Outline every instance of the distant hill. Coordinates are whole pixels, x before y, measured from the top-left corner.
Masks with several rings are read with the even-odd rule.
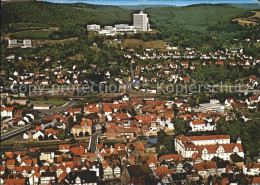
[[[206,31],[208,26],[214,25],[220,22],[226,22],[230,21],[234,18],[238,17],[247,13],[246,9],[238,8],[225,4],[212,5],[210,4],[201,4],[199,5],[193,5],[182,7],[168,7],[160,8],[162,7],[150,8],[146,9],[146,11],[149,15],[152,21],[152,25],[159,29],[176,29],[176,27],[181,28],[185,30],[196,31]]]
[[[161,7],[176,7],[173,5],[163,5],[157,4],[159,5],[118,5],[118,7],[129,10],[144,10],[148,8]]]
[[[260,10],[260,4],[255,3],[257,4],[253,4],[249,3],[251,4],[229,4],[232,6],[245,9],[248,10]]]

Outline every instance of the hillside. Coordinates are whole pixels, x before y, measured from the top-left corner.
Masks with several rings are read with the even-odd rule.
[[[229,4],[235,7],[242,8],[248,10],[260,10],[260,5],[258,3],[254,4],[248,4],[244,3],[246,4]]]
[[[69,24],[85,26],[87,24],[95,23],[103,25],[112,25],[116,23],[132,23],[132,18],[131,11],[125,10],[121,8],[114,6],[103,6],[83,4],[56,4],[44,2],[10,2],[2,4],[2,14],[1,19],[2,25],[6,25],[12,23],[25,22],[47,24],[53,26],[58,26],[64,24]]]
[[[247,11],[243,9],[237,8],[227,5],[190,5],[192,6],[180,7],[166,7],[162,8],[160,7],[147,9],[148,14],[150,15],[151,19],[153,25],[158,28],[162,28],[175,29],[175,27],[180,27],[187,30],[194,31],[205,31],[208,26],[216,24],[220,21],[223,22],[230,21],[234,18],[238,17],[246,13]]]

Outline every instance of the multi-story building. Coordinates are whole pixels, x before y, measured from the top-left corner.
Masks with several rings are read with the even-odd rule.
[[[90,25],[87,25],[87,30],[90,31],[99,31],[100,29],[100,25],[94,24]]]
[[[138,29],[136,30],[144,31],[148,31],[150,30],[149,19],[147,16],[148,15],[142,12],[144,11],[140,11],[140,13],[138,14],[133,14],[134,28]]]
[[[244,158],[243,148],[242,147],[240,139],[237,143],[230,143],[230,137],[227,135],[220,135],[198,136],[188,136],[180,135],[175,138],[175,150],[179,152],[183,157],[187,158],[191,158],[195,153],[199,154],[202,159],[206,161],[209,161],[215,156],[219,157],[225,160],[229,160],[231,155],[235,153],[237,153],[240,157]]]

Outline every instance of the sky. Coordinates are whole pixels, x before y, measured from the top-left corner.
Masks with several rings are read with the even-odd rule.
[[[204,3],[209,4],[209,3],[213,4],[226,3],[259,3],[259,1],[255,0],[44,0],[48,2],[59,3],[87,3],[91,4],[108,5],[154,5],[159,4],[164,5],[168,5],[183,6],[193,4],[200,4]]]

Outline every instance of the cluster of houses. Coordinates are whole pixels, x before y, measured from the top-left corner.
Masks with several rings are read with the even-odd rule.
[[[4,132],[5,132],[10,128],[14,126],[24,126],[34,122],[35,118],[34,114],[24,111],[24,109],[29,102],[29,100],[25,99],[11,97],[9,96],[5,96],[7,97],[1,95],[1,133]]]
[[[133,49],[127,49],[124,55],[125,59],[131,61],[131,69],[120,69],[121,75],[115,76],[111,76],[111,70],[104,71],[104,81],[108,81],[108,79],[112,79],[116,81],[121,85],[125,85],[127,82],[124,76],[127,72],[129,75],[128,81],[132,83],[131,88],[144,92],[153,93],[157,93],[157,90],[152,87],[145,87],[144,83],[154,84],[158,82],[173,83],[177,84],[180,83],[193,83],[196,81],[190,77],[187,70],[195,70],[198,65],[202,65],[213,64],[221,66],[226,64],[233,66],[253,67],[260,64],[260,60],[244,55],[242,49],[222,51],[212,52],[206,54],[197,52],[194,48],[185,48],[185,52],[183,52],[175,46],[173,51],[159,51],[151,49],[145,49],[143,53]],[[47,67],[42,71],[37,73],[32,71],[21,71],[6,69],[1,69],[1,74],[6,80],[10,82],[11,88],[17,85],[32,85],[30,84],[47,86],[50,85],[58,84],[67,85],[77,85],[90,84],[94,79],[83,78],[90,69],[80,69],[76,63],[69,68],[65,68],[60,61],[52,61],[51,56],[46,56],[43,60],[47,62],[56,63],[56,67]],[[247,85],[253,87],[258,86],[259,82],[255,75],[248,76]],[[164,62],[158,62],[145,65],[139,65],[140,60],[155,60],[164,60]],[[100,71],[99,66],[94,63],[90,65],[91,70],[94,70],[96,74],[101,74]],[[9,62],[17,58],[15,55],[11,55],[6,58]],[[109,62],[110,65],[116,65],[116,62]],[[210,57],[202,58],[200,57],[205,55]],[[18,57],[18,61],[23,59],[22,57]],[[225,57],[220,57],[222,53]]]
[[[249,185],[259,183],[260,167],[260,161],[247,162],[240,137],[236,143],[231,143],[229,135],[188,136],[182,135],[176,136],[174,145],[176,154],[158,155],[153,146],[147,145],[137,140],[140,136],[148,138],[161,130],[170,133],[174,130],[174,117],[178,117],[188,122],[191,128],[189,132],[206,131],[214,131],[219,119],[223,118],[227,120],[234,119],[232,112],[247,109],[254,107],[259,103],[259,94],[255,94],[243,100],[237,100],[233,98],[228,99],[222,104],[217,100],[212,100],[208,103],[213,106],[202,104],[197,107],[193,107],[188,104],[188,97],[177,97],[172,100],[156,100],[152,98],[140,98],[124,96],[120,99],[115,100],[110,103],[106,102],[87,103],[82,107],[67,108],[65,112],[45,117],[41,124],[23,134],[24,140],[57,140],[60,129],[69,130],[69,135],[78,139],[87,138],[95,133],[100,134],[101,142],[95,144],[95,152],[89,151],[89,144],[80,142],[68,144],[61,144],[56,147],[40,147],[2,152],[1,161],[1,184],[47,184],[51,183],[62,184],[99,184],[104,181],[125,184],[150,184],[155,182],[165,184],[200,182],[214,176],[218,176],[216,184],[239,184],[235,176],[244,174]],[[12,118],[23,116],[23,120],[29,119],[30,115],[24,115],[21,110],[16,110],[14,105],[15,99],[9,98],[2,104],[7,106],[1,108],[1,115]],[[245,121],[250,118],[243,114]],[[223,107],[230,112],[223,111]],[[63,142],[70,143],[69,139]]]
[[[186,73],[188,69],[189,70],[195,70],[198,65],[205,65],[214,64],[220,66],[228,65],[231,66],[240,66],[247,67],[259,65],[260,61],[244,55],[240,55],[238,53],[234,53],[228,50],[226,52],[220,51],[214,53],[210,53],[206,54],[196,52],[195,48],[186,48],[183,54],[177,47],[172,47],[176,49],[173,51],[159,51],[151,49],[145,49],[144,53],[136,51],[133,49],[127,49],[127,53],[123,56],[127,59],[132,61],[130,63],[136,67],[132,69],[132,72],[130,80],[135,84],[164,82],[167,83],[189,83],[194,82],[194,79],[191,79],[190,75]],[[256,77],[252,75],[247,81],[249,86],[257,86],[259,83]],[[161,60],[165,60],[162,62],[150,63],[146,65],[140,65],[138,61],[142,60],[146,61],[155,60],[153,59]],[[133,85],[133,88],[138,89],[144,92],[149,92],[151,91],[145,88],[140,85]],[[220,52],[224,55],[230,57],[221,57]]]
[[[127,185],[130,184],[155,184],[153,183],[170,184],[181,183],[186,184],[194,182],[203,183],[203,179],[209,179],[209,177],[217,176],[216,184],[231,184],[238,185],[240,182],[234,177],[242,174],[246,175],[246,180],[248,184],[255,184],[260,183],[260,161],[257,161],[244,163],[244,154],[240,139],[236,143],[230,143],[230,137],[226,135],[192,136],[178,135],[175,140],[175,148],[178,154],[169,154],[158,156],[157,154],[148,152],[144,144],[139,141],[134,142],[110,143],[97,144],[95,154],[88,151],[87,143],[65,144],[61,144],[56,147],[29,148],[27,149],[2,152],[1,161],[1,174],[0,178],[1,184],[29,184],[33,185],[40,184],[84,184],[95,185],[105,181]]]
[[[249,56],[243,53],[243,49],[233,48],[227,49],[224,51],[220,50],[209,52],[200,52],[198,51],[194,48],[189,47],[183,48],[179,48],[176,46],[170,46],[170,43],[166,43],[166,50],[156,50],[152,48],[147,48],[143,50],[145,51],[138,51],[132,48],[126,48],[122,47],[121,49],[126,49],[128,53],[124,56],[127,58],[132,58],[141,60],[154,59],[181,59],[181,58],[185,59],[189,59],[214,60],[231,60],[230,65],[234,66],[237,65],[243,65],[247,66],[251,65],[255,65],[255,62],[252,56]],[[234,62],[232,61],[237,61],[235,60],[239,60],[239,62]]]
[[[179,97],[172,100],[156,100],[153,98],[130,98],[126,95],[119,100],[115,100],[110,103],[99,102],[90,104],[86,103],[84,107],[69,108],[63,113],[57,114],[53,116],[45,116],[41,126],[38,126],[24,134],[24,139],[37,139],[42,140],[43,138],[48,139],[49,137],[57,139],[56,136],[59,128],[65,129],[70,128],[70,137],[86,137],[91,135],[97,131],[106,130],[102,137],[109,140],[114,140],[131,141],[135,140],[137,136],[143,136],[148,137],[152,135],[156,135],[159,130],[172,131],[174,128],[174,123],[173,118],[177,117],[184,120],[189,123],[190,128],[190,132],[198,132],[215,131],[220,117],[228,121],[233,120],[242,119],[246,122],[252,119],[249,114],[243,113],[244,110],[256,109],[260,99],[259,93],[242,100],[236,100],[233,98],[226,99],[222,105],[218,100],[213,99],[208,103],[203,103],[195,107],[188,104],[188,98],[183,98]],[[242,112],[241,115],[236,114],[237,111]],[[70,122],[73,122],[72,126]]]

